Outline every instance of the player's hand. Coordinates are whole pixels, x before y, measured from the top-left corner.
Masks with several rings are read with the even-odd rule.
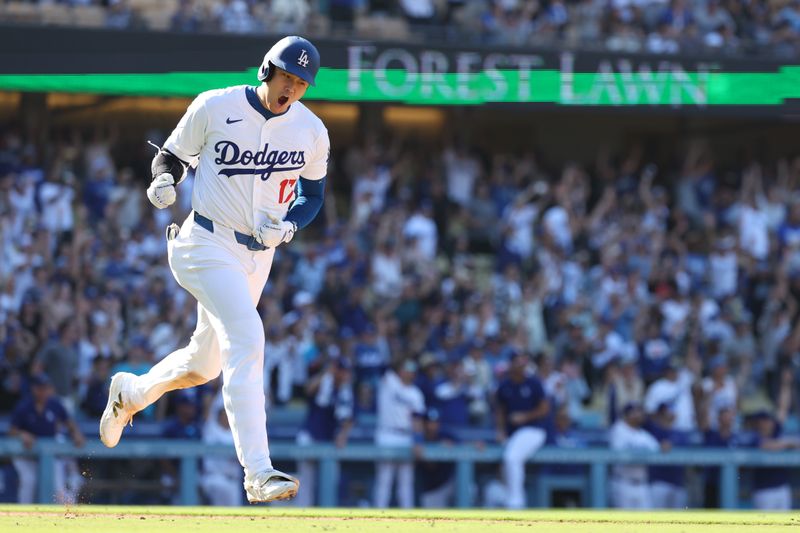
[[[32,449],[35,443],[36,439],[31,433],[25,432],[20,433],[20,438],[23,444],[24,448],[29,450]]]
[[[413,448],[413,454],[416,460],[422,460],[424,457],[424,449],[422,445],[419,444],[415,444]]]
[[[294,223],[285,220],[280,221],[272,217],[269,220],[256,229],[255,234],[255,238],[259,243],[268,248],[274,248],[283,243],[287,243],[291,241],[296,230]]]
[[[516,412],[511,414],[509,418],[510,422],[516,425],[523,425],[529,421],[527,413],[523,412]]]
[[[176,199],[176,193],[173,176],[168,173],[162,173],[154,178],[147,190],[147,196],[152,205],[159,209],[163,209],[173,204]]]

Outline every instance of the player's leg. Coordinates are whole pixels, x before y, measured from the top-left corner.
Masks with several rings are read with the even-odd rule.
[[[208,312],[202,303],[198,303],[198,321],[194,332],[187,346],[177,350],[166,356],[147,373],[134,379],[132,385],[132,402],[138,411],[156,401],[164,394],[172,390],[188,388],[203,384],[215,378],[220,374],[221,366],[219,343]]]
[[[688,492],[686,488],[682,486],[673,486],[673,508],[678,509],[686,509],[688,506]]]
[[[218,376],[221,369],[221,363],[219,345],[215,331],[211,324],[210,316],[202,303],[198,303],[198,318],[196,327],[188,345],[173,352],[165,357],[145,374],[139,377],[129,373],[119,373],[113,376],[109,392],[109,400],[100,422],[100,438],[106,446],[113,447],[118,443],[125,425],[133,415],[156,401],[165,393],[172,390],[192,387],[206,382]]]
[[[525,476],[525,463],[530,456],[543,446],[546,438],[545,432],[539,428],[525,427],[517,430],[509,439],[504,450],[503,459],[505,474],[509,490],[508,509],[519,509],[525,507],[526,499],[524,488]]]
[[[650,484],[651,502],[654,508],[659,509],[665,509],[670,507],[671,493],[671,485],[661,481],[655,481]]]
[[[391,498],[391,491],[394,479],[396,464],[390,461],[377,462],[377,469],[375,483],[375,506],[378,508],[388,508]]]
[[[15,458],[11,460],[16,471],[19,482],[18,487],[18,503],[25,504],[30,504],[35,503],[35,495],[37,475],[37,462],[29,459]],[[41,502],[45,504],[50,502]]]
[[[398,464],[398,503],[401,508],[410,508],[414,506],[414,466],[412,462],[403,462]]]

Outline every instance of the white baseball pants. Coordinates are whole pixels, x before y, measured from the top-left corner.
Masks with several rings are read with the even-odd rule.
[[[238,457],[247,477],[272,467],[268,447],[263,379],[263,364],[265,339],[263,325],[256,306],[268,278],[275,250],[251,251],[236,241],[232,230],[215,223],[213,233],[198,225],[190,213],[176,238],[167,243],[169,263],[176,281],[198,300],[198,318],[196,328],[188,345],[166,356],[146,374],[136,379],[133,385],[132,402],[138,411],[154,402],[167,391],[196,386],[223,374],[222,394]]]
[[[544,445],[546,438],[546,432],[540,428],[524,427],[515,431],[507,441],[503,455],[504,470],[509,493],[507,503],[508,509],[520,509],[526,507],[526,495],[524,487],[525,481],[525,466],[527,459]]]
[[[436,508],[441,509],[453,507],[452,503],[455,492],[455,481],[451,479],[441,487],[432,491],[422,493],[420,499],[421,507],[426,508]]]
[[[377,463],[375,485],[375,508],[385,508],[390,506],[392,487],[397,474],[397,496],[399,507],[404,508],[410,508],[414,506],[414,463],[410,462],[381,461]],[[375,440],[377,446],[384,447],[411,447],[414,443],[411,435],[378,429]]]
[[[212,506],[241,506],[244,499],[242,493],[242,479],[230,477],[222,473],[216,472],[203,474],[200,483],[200,487]]]
[[[688,504],[688,493],[686,488],[661,481],[653,481],[650,486],[652,506],[656,509],[685,509]]]
[[[755,508],[759,510],[792,510],[792,500],[791,487],[788,485],[781,485],[781,486],[765,489],[757,490],[753,492],[753,503]]]
[[[611,486],[611,497],[614,507],[625,509],[650,509],[653,507],[652,502],[651,489],[649,484],[645,482],[632,481],[624,479],[612,479]]]
[[[52,496],[52,500],[38,503],[45,503],[74,504],[77,500],[77,496],[83,481],[78,470],[77,462],[71,458],[57,458],[54,462],[54,486],[55,492]],[[12,462],[16,470],[19,479],[18,492],[18,503],[25,504],[36,503],[36,495],[38,472],[38,461],[24,458],[13,458]]]

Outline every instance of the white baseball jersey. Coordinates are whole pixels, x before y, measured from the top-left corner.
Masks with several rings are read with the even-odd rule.
[[[660,446],[657,440],[649,433],[645,430],[640,428],[634,428],[629,425],[623,420],[618,420],[611,428],[609,436],[609,442],[611,450],[652,451],[660,451]],[[642,465],[626,464],[624,465],[615,465],[613,468],[615,476],[630,480],[636,480],[642,482],[647,482],[648,478],[647,467]]]
[[[377,409],[377,430],[398,433],[404,433],[411,437],[413,429],[413,416],[423,414],[425,407],[424,396],[416,385],[405,385],[394,371],[390,370],[385,373],[378,386]]]
[[[259,100],[254,87],[242,85],[201,93],[191,104],[175,129],[164,144],[164,148],[185,162],[197,165],[192,200],[193,209],[213,221],[248,235],[267,220],[269,214],[282,220],[294,198],[294,188],[298,179],[319,180],[326,176],[329,150],[328,133],[321,120],[300,102],[294,102],[284,114],[272,115]]]

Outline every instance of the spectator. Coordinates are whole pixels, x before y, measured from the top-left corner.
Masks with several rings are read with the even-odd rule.
[[[75,372],[78,368],[79,358],[77,349],[78,337],[77,323],[72,319],[67,319],[59,325],[57,339],[46,345],[37,357],[37,366],[48,376],[55,376],[53,385],[60,402],[70,413],[74,413],[77,389],[76,388],[78,377]]]
[[[653,507],[657,509],[685,509],[688,504],[688,493],[686,487],[685,468],[681,466],[650,466],[649,474],[651,498]],[[673,430],[675,416],[668,404],[662,403],[645,424],[644,428],[659,442],[661,451],[668,452],[674,447],[684,446],[688,443],[683,433]]]
[[[184,439],[199,440],[202,436],[200,427],[198,423],[198,414],[196,406],[192,399],[181,391],[169,396],[175,407],[175,415],[166,421],[163,425],[161,434],[164,439]],[[162,495],[168,501],[173,501],[177,494],[176,490],[179,478],[178,468],[179,470],[178,460],[161,459],[160,481],[163,490]]]
[[[717,429],[710,429],[706,426],[703,436],[703,446],[713,448],[737,448],[743,444],[741,437],[735,430],[734,426],[736,419],[736,409],[731,405],[722,407],[716,411],[717,419],[711,421]],[[720,469],[716,467],[707,467],[705,473],[704,508],[716,508],[720,507]]]
[[[525,479],[525,464],[528,458],[544,445],[547,435],[545,424],[550,413],[550,406],[541,383],[535,376],[528,375],[527,368],[530,361],[527,355],[517,351],[510,358],[507,377],[498,386],[496,397],[496,417],[497,439],[500,444],[504,445],[503,462],[508,491],[507,507],[511,509],[519,509],[526,506],[524,487]]]
[[[243,481],[243,472],[236,458],[210,456],[202,458],[202,474],[199,487],[212,506],[241,506],[244,500],[242,491]],[[212,402],[208,415],[202,429],[202,442],[211,445],[218,445],[223,444],[233,448],[234,443],[221,395],[217,395]]]
[[[413,384],[417,370],[417,364],[411,360],[405,360],[396,367],[386,371],[378,388],[377,415],[377,424],[375,436],[376,446],[383,447],[405,448],[410,450],[415,440],[419,441],[422,434],[421,419],[425,409],[424,399],[420,390]],[[411,508],[414,504],[413,488],[414,484],[414,467],[411,461],[380,461],[376,467],[375,494],[375,507],[380,508],[389,507],[395,474],[397,475],[397,498],[400,508]]]
[[[308,409],[304,428],[298,433],[297,443],[302,446],[317,442],[326,443],[332,442],[339,448],[344,447],[347,443],[354,419],[354,395],[352,385],[352,363],[344,358],[324,361],[322,369],[313,376],[305,387],[308,400]],[[296,504],[302,506],[311,506],[315,504],[315,497],[317,490],[317,475],[315,465],[308,461],[301,461],[298,466],[298,476],[305,489],[298,494]]]
[[[738,394],[736,382],[733,377],[729,375],[727,361],[725,355],[716,355],[709,363],[709,367],[710,375],[702,380],[701,386],[705,398],[705,402],[707,409],[705,415],[711,423],[711,429],[716,429],[715,425],[715,421],[719,419],[719,411],[724,408],[730,406],[735,407],[738,403]]]
[[[437,422],[447,430],[468,425],[470,420],[469,412],[471,401],[479,395],[478,391],[470,386],[464,370],[463,362],[460,357],[449,360],[445,366],[446,378],[434,388],[434,400],[432,407],[437,408]]]
[[[756,435],[752,445],[755,448],[768,451],[776,451],[794,449],[800,449],[800,439],[783,437],[783,427],[791,401],[794,380],[792,372],[786,368],[782,373],[780,387],[778,394],[778,407],[775,415],[765,410],[757,412],[751,417],[755,424]],[[753,479],[753,504],[756,509],[763,510],[790,510],[792,506],[791,485],[787,468],[759,468],[754,470]]]
[[[68,431],[75,446],[82,447],[86,440],[77,425],[59,400],[54,396],[50,380],[45,374],[38,374],[31,377],[31,396],[21,401],[15,408],[11,418],[9,437],[19,437],[27,451],[33,448],[38,438],[59,438],[64,430]],[[75,504],[78,492],[83,481],[74,458],[62,458],[55,461],[54,468],[55,502],[61,504]],[[18,492],[18,503],[29,504],[36,502],[34,498],[37,485],[37,460],[19,457],[12,460],[20,481]]]
[[[416,469],[416,478],[420,480],[421,487],[420,502],[421,507],[442,509],[452,507],[452,502],[455,491],[455,464],[451,462],[433,461],[426,461],[422,445],[439,444],[446,446],[451,446],[458,443],[458,438],[452,433],[442,428],[437,409],[428,409],[424,416],[422,440],[415,445]]]
[[[612,504],[616,507],[626,509],[652,509],[652,500],[647,467],[642,465],[624,464],[626,465],[615,465],[612,470],[611,491]],[[616,451],[630,450],[649,451],[654,452],[660,449],[659,443],[652,435],[642,428],[644,420],[644,413],[640,405],[631,403],[625,406],[622,413],[623,417],[612,425],[609,435],[609,442],[611,450]]]
[[[104,410],[108,399],[108,392],[110,377],[111,362],[108,358],[101,355],[96,355],[92,362],[92,368],[81,405],[83,412],[93,418],[99,418]]]
[[[692,388],[694,381],[694,377],[691,371],[685,368],[681,368],[673,360],[665,370],[662,378],[656,381],[648,387],[645,397],[644,406],[647,413],[655,413],[661,404],[667,404],[675,415],[674,430],[689,431],[696,429],[694,402],[692,394]]]
[[[194,0],[180,0],[178,4],[176,12],[171,16],[170,27],[172,31],[184,33],[192,33],[200,30],[202,23],[198,12],[194,4]]]

